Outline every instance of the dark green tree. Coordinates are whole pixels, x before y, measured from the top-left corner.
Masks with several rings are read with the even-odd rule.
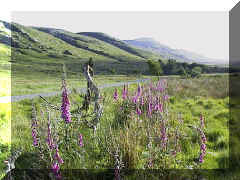
[[[151,60],[147,60],[149,61],[147,62],[149,67],[149,70],[152,75],[157,75],[158,76],[163,75],[163,71],[161,66],[159,62]]]

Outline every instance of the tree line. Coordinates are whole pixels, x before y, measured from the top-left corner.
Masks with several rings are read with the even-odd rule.
[[[202,64],[194,63],[178,62],[174,59],[169,59],[165,64],[160,58],[158,61],[148,60],[147,64],[148,63],[150,74],[159,76],[164,75],[179,75],[187,77],[200,77],[202,73],[224,73],[228,72],[228,68],[227,67],[223,67],[211,66]]]

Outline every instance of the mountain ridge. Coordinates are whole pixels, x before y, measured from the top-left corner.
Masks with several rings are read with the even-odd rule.
[[[227,61],[225,59],[224,61],[217,59],[209,58],[194,52],[189,51],[184,49],[174,49],[169,46],[163,44],[159,42],[152,38],[148,37],[144,37],[142,38],[138,38],[130,40],[122,40],[128,44],[133,46],[134,47],[140,48],[146,50],[148,50],[155,53],[160,54],[166,59],[177,59],[175,60],[191,63],[197,63],[213,65],[222,64],[227,64]]]

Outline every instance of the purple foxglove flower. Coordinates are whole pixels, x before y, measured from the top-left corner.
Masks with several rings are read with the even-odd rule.
[[[163,98],[166,102],[169,98],[169,97],[167,94],[163,96]]]
[[[156,111],[162,112],[162,104],[158,103],[157,103],[154,108],[155,112]]]
[[[202,142],[200,149],[200,151],[199,162],[202,163],[204,162],[204,157],[206,153],[206,145],[203,143]]]
[[[137,106],[136,113],[140,116],[142,112],[141,113],[141,109],[138,107]]]
[[[49,147],[49,149],[53,149],[54,147],[53,141],[52,138],[51,131],[50,122],[48,122],[48,126],[47,137],[47,143]]]
[[[65,163],[64,162],[60,156],[59,154],[59,150],[57,146],[56,149],[56,153],[54,157],[57,161],[58,160],[59,163],[61,164]]]
[[[61,173],[57,173],[56,175],[55,173],[55,178],[58,180],[62,180],[62,178],[60,174]]]
[[[115,87],[114,95],[113,96],[115,100],[118,100],[118,93],[116,88]]]
[[[198,128],[199,134],[200,132],[201,139],[200,154],[199,158],[199,162],[202,163],[204,162],[204,159],[203,159],[206,153],[206,144],[205,144],[207,140],[206,141],[206,137],[202,129]]]
[[[122,105],[121,107],[120,105],[120,111],[124,110],[123,109]]]
[[[141,96],[142,90],[140,84],[138,84],[138,86],[137,97]]]
[[[127,91],[125,83],[124,86],[122,93],[122,98],[123,100],[127,99]]]
[[[33,142],[33,146],[36,146],[34,147],[38,146],[37,133],[36,129],[34,128],[32,128],[32,134]]]
[[[62,112],[61,116],[65,121],[66,123],[70,123],[71,121],[70,106],[70,102],[68,98],[67,90],[65,86],[63,86],[62,98],[62,102],[61,111]]]
[[[152,105],[150,101],[148,104],[148,111],[147,112],[149,117],[151,117],[152,113]]]
[[[138,100],[138,97],[136,96],[134,96],[132,100],[134,104],[137,104]]]
[[[82,147],[83,145],[83,138],[82,134],[79,134],[79,146]]]
[[[54,163],[51,168],[51,169],[54,174],[58,174],[60,168],[58,163],[56,162],[54,162]]]
[[[140,103],[143,107],[144,103],[144,97],[142,96],[140,100]]]
[[[162,148],[165,148],[167,143],[167,139],[166,128],[164,124],[161,129],[161,144]]]

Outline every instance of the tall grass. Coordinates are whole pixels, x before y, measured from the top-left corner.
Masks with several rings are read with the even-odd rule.
[[[122,94],[123,87],[115,89],[111,88],[104,89],[102,92],[104,107],[104,114],[94,137],[93,132],[85,123],[76,124],[78,120],[73,118],[72,128],[75,135],[71,136],[71,146],[68,150],[64,149],[67,145],[59,146],[60,154],[64,162],[61,166],[61,169],[80,169],[84,168],[91,169],[113,169],[117,167],[116,163],[122,170],[127,169],[187,169],[195,168],[208,169],[227,168],[229,165],[228,159],[229,153],[229,132],[228,127],[229,117],[228,113],[229,101],[227,88],[221,88],[217,94],[210,90],[206,82],[211,82],[212,86],[219,87],[219,83],[228,85],[228,78],[207,77],[213,80],[206,79],[180,80],[168,80],[164,93],[154,90],[156,86],[156,82],[149,84],[142,84],[142,93],[144,97],[144,105],[139,106],[141,98],[135,103],[133,100],[137,93],[138,85],[130,85],[128,88],[128,99],[122,100]],[[31,134],[31,119],[32,101],[25,100],[17,103],[13,103],[12,126],[12,145],[13,149],[22,149],[23,153],[38,152],[33,146],[33,140]],[[205,123],[204,131],[207,141],[207,149],[203,164],[199,162],[201,139],[198,132],[194,127],[199,127],[201,114],[203,115]],[[163,104],[163,108],[162,112],[156,112],[153,110],[151,119],[148,114],[148,103],[149,105],[148,93],[151,86],[153,87],[152,94],[153,104],[156,105],[156,101],[155,97],[159,97],[159,102]],[[52,130],[58,132],[58,128],[64,129],[65,125],[64,120],[61,119],[59,111],[51,110],[51,120],[55,127]],[[47,133],[47,116],[42,117],[40,105],[44,103],[40,98],[33,101],[37,106],[37,118],[41,120],[41,126]],[[69,94],[71,105],[71,113],[77,112],[78,104],[82,104],[83,96],[76,94]],[[61,102],[61,97],[52,97],[47,99],[50,103],[60,106]],[[78,133],[82,133],[84,146],[78,147]],[[166,145],[163,149],[163,127],[167,127],[165,131],[167,138]],[[17,168],[26,168],[31,161],[29,159],[27,164],[21,163]],[[47,158],[46,163],[38,164],[50,167],[51,161]],[[118,100],[114,100],[114,91],[118,91]],[[137,111],[137,107],[140,107],[141,115]],[[169,96],[164,102],[163,99],[167,94]]]

